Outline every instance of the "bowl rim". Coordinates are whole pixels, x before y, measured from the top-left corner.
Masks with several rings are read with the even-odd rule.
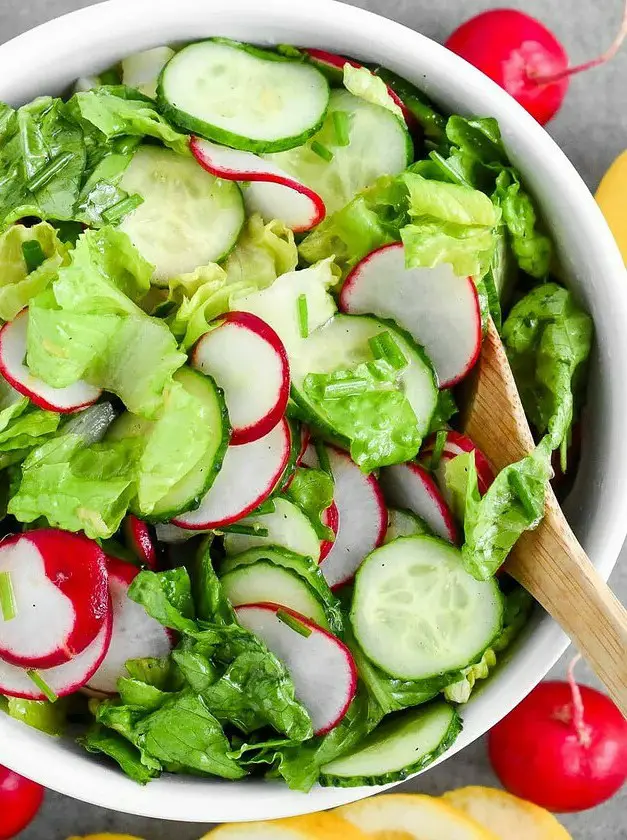
[[[611,234],[588,189],[562,151],[532,117],[492,81],[464,61],[424,35],[374,13],[334,0],[318,0],[313,9],[307,0],[266,0],[261,9],[256,0],[215,0],[206,5],[200,0],[134,0],[110,0],[69,13],[43,24],[0,46],[0,81],[0,99],[4,89],[13,85],[9,101],[20,103],[32,89],[30,69],[35,65],[52,90],[69,81],[64,59],[80,74],[96,67],[100,56],[122,55],[167,41],[195,40],[203,29],[209,34],[225,34],[248,27],[256,33],[267,26],[280,33],[297,27],[311,46],[340,49],[331,42],[354,37],[363,45],[362,51],[393,68],[401,60],[421,66],[420,85],[429,94],[431,76],[445,89],[453,88],[452,75],[461,78],[468,97],[485,103],[485,111],[498,117],[508,146],[524,135],[534,146],[540,174],[550,165],[551,176],[570,206],[576,223],[589,236],[595,267],[612,293],[612,310],[605,319],[616,382],[627,382],[627,332],[619,327],[627,322],[627,286],[623,261]],[[165,777],[141,788],[113,769],[95,761],[82,752],[60,749],[56,742],[0,714],[0,762],[54,790],[96,805],[145,816],[184,821],[215,822],[266,819],[313,812],[364,798],[385,788],[315,788],[309,795],[290,791],[285,786],[263,781],[230,783],[186,777]],[[510,678],[491,688],[491,706],[439,761],[454,754],[484,733],[519,702],[541,680],[567,647],[567,638],[549,618],[536,619],[526,634],[535,644],[523,646],[507,669]],[[602,542],[596,532],[588,550],[605,580],[613,568],[627,531],[627,445],[617,433],[627,404],[627,396],[620,410],[613,405],[609,434],[613,457],[604,458],[613,494],[602,517],[606,526]],[[29,59],[29,75],[14,71],[24,63],[24,55]],[[599,485],[598,492],[608,496],[608,487]],[[177,33],[174,39],[163,36],[163,32]],[[250,40],[265,41],[256,35]]]

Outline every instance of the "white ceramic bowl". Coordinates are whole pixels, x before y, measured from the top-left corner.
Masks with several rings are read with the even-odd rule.
[[[597,335],[597,348],[590,375],[590,410],[578,483],[568,504],[571,522],[587,551],[605,578],[614,566],[627,530],[627,387],[627,277],[618,250],[590,193],[568,160],[541,127],[516,102],[475,69],[434,42],[402,26],[353,7],[328,0],[112,0],[52,21],[0,47],[0,98],[17,106],[43,93],[59,93],[78,76],[100,71],[131,52],[167,42],[182,42],[217,35],[265,44],[290,43],[322,48],[383,64],[415,83],[444,108],[452,112],[497,116],[509,151],[538,200],[558,246],[568,280],[593,314]],[[272,818],[320,810],[368,796],[374,789],[315,789],[308,795],[291,792],[283,785],[263,781],[225,782],[166,776],[142,788],[66,740],[53,740],[0,714],[0,762],[57,791],[105,807],[158,818],[194,821],[235,821]],[[447,757],[471,743],[513,708],[544,676],[566,647],[566,639],[558,627],[538,610],[509,663],[464,710],[464,730]]]

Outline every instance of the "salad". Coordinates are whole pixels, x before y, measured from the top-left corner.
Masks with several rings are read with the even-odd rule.
[[[272,50],[215,37],[178,48],[160,47],[130,57],[98,77],[80,79],[67,99],[44,96],[17,109],[0,104],[0,473],[4,539],[0,543],[0,709],[52,735],[76,731],[79,742],[141,784],[168,772],[235,779],[263,775],[305,792],[315,784],[347,786],[395,782],[425,767],[452,744],[463,727],[459,709],[496,666],[527,620],[532,600],[500,568],[521,533],[538,525],[554,469],[563,477],[584,391],[593,324],[559,277],[551,239],[502,143],[495,119],[443,115],[419,90],[390,71],[313,49],[278,46]],[[487,459],[458,427],[464,380],[476,365],[490,318],[501,333],[538,444],[532,454],[495,475]]]

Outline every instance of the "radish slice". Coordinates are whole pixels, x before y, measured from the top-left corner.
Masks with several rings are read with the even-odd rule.
[[[302,464],[304,458],[310,443],[311,437],[311,433],[309,427],[305,425],[301,425],[300,431],[301,435],[301,446],[299,454],[297,458],[296,465],[299,466]]]
[[[457,531],[453,516],[444,498],[432,476],[423,466],[413,462],[383,468],[380,479],[385,498],[390,506],[407,509],[423,519],[435,534],[452,543],[457,542]]]
[[[126,540],[127,545],[140,561],[151,570],[156,571],[158,567],[157,551],[150,526],[145,522],[132,514],[128,514],[123,521],[123,530]]]
[[[140,571],[131,564],[114,558],[108,558],[109,576],[109,589],[111,597],[113,620],[112,635],[107,653],[95,674],[88,680],[87,689],[109,695],[117,693],[117,680],[128,675],[125,666],[127,660],[146,657],[155,658],[166,658],[172,649],[172,639],[167,629],[146,613],[144,607],[129,599],[127,594],[130,585]]]
[[[251,443],[239,446],[229,446],[221,469],[213,485],[202,501],[198,509],[184,514],[172,520],[173,524],[189,530],[205,530],[228,525],[248,515],[272,494],[280,480],[289,460],[291,447],[291,434],[288,422],[285,418],[264,437]]]
[[[53,529],[46,529],[9,536],[0,543],[0,572],[8,574],[15,601],[15,617],[4,621],[0,612],[0,657],[10,664],[32,669],[51,668],[67,662],[87,648],[98,635],[109,612],[108,577],[105,556],[98,544],[81,535]]]
[[[449,429],[442,453],[442,457],[445,463],[458,455],[474,451],[478,482],[478,489],[483,496],[494,481],[494,473],[488,459],[467,435]],[[432,435],[425,441],[421,456],[421,460],[428,462],[428,458],[433,452],[436,440],[436,435]],[[436,471],[436,477],[444,471],[440,465]],[[446,495],[442,482],[438,480],[442,492]]]
[[[285,412],[289,397],[290,381],[288,360],[284,346],[277,334],[268,324],[257,316],[246,312],[229,312],[219,326],[202,336],[194,348],[191,359],[192,366],[203,373],[211,376],[224,391],[232,431],[231,446],[250,443],[265,436],[279,423]]]
[[[482,340],[481,317],[477,290],[471,277],[456,277],[450,265],[444,263],[433,268],[406,268],[403,243],[394,243],[377,249],[362,260],[349,275],[345,282],[340,295],[340,309],[349,314],[371,314],[384,319],[391,319],[411,334],[416,341],[423,346],[436,371],[442,389],[458,383],[472,368],[478,359]]]
[[[37,674],[57,697],[62,697],[76,692],[86,684],[98,669],[106,654],[110,643],[113,620],[113,611],[109,608],[104,622],[97,636],[85,650],[68,662],[49,669],[37,670]],[[47,699],[45,695],[29,676],[26,669],[10,664],[0,658],[0,694],[12,697],[41,701]]]
[[[329,462],[335,483],[334,498],[338,513],[338,528],[335,541],[320,567],[330,587],[336,589],[350,581],[366,556],[384,541],[387,524],[387,512],[379,484],[373,475],[365,475],[346,453],[332,446],[326,446]],[[302,463],[318,468],[319,462],[314,448],[310,446]]]
[[[245,605],[235,608],[239,623],[259,637],[286,667],[294,683],[296,696],[309,712],[316,735],[322,735],[333,729],[343,718],[355,694],[357,685],[357,671],[351,653],[341,641],[300,614],[284,607],[269,603]],[[291,619],[300,626],[301,632],[294,629],[279,616]]]
[[[339,529],[339,511],[334,500],[329,507],[323,511],[321,518],[322,523],[333,531],[336,540]],[[327,540],[321,541],[320,556],[320,563],[324,561],[328,556],[334,545],[335,541]]]
[[[345,57],[322,50],[316,49],[308,48],[301,50],[316,64],[324,68],[328,68],[337,71],[338,78],[342,78],[344,65],[347,63],[356,68],[360,69],[364,66],[353,59],[349,59]],[[405,105],[396,92],[388,86],[388,92],[391,98],[394,102],[401,110],[408,126],[411,127],[416,123],[414,116]]]
[[[266,222],[278,218],[296,233],[305,232],[316,226],[326,217],[326,206],[318,194],[274,164],[250,152],[233,149],[193,136],[190,141],[190,148],[196,159],[205,170],[220,178],[249,183],[243,193],[248,212],[259,212]]]
[[[72,413],[95,403],[101,395],[101,390],[83,381],[79,381],[65,388],[54,388],[38,378],[31,375],[25,363],[27,348],[28,310],[22,310],[14,320],[5,324],[0,330],[0,372],[9,383],[21,394],[27,397],[40,408],[61,413]]]

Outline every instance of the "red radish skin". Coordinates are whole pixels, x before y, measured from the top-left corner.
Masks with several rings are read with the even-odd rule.
[[[344,64],[348,64],[358,69],[364,66],[355,60],[322,50],[309,48],[303,50],[314,63],[328,67],[338,71],[338,73],[343,73]],[[408,127],[413,128],[416,122],[414,116],[409,110],[395,91],[388,86],[388,92],[392,100],[401,110]]]
[[[301,429],[301,448],[299,454],[297,458],[296,465],[299,466],[302,464],[306,452],[311,440],[311,432],[308,426],[302,424]]]
[[[0,330],[0,372],[13,388],[41,408],[49,411],[61,413],[74,413],[94,404],[102,394],[101,390],[85,382],[80,381],[64,388],[54,388],[31,374],[25,363],[28,320],[28,310],[24,309],[10,322],[5,323]]]
[[[7,663],[31,669],[47,669],[66,663],[89,646],[101,630],[109,611],[108,576],[105,555],[97,543],[84,536],[55,529],[43,529],[9,536],[0,543],[0,570],[10,574],[16,602],[16,617],[10,621],[0,622],[0,657]]]
[[[27,827],[35,817],[41,807],[45,792],[42,786],[24,777],[5,767],[0,764],[0,840],[9,840],[14,837]]]
[[[191,137],[190,148],[198,163],[211,174],[217,177],[258,186],[247,188],[244,198],[255,205],[250,209],[260,211],[266,221],[276,218],[280,219],[296,233],[306,232],[323,221],[326,215],[326,207],[321,196],[302,182],[298,181],[274,164],[252,153],[228,148],[197,137]]]
[[[337,538],[339,527],[339,512],[336,503],[334,501],[323,513],[321,519],[323,524],[331,529]],[[326,540],[321,541],[320,557],[319,562],[324,561],[333,547],[335,541]]]
[[[157,551],[151,527],[145,522],[132,514],[128,514],[123,523],[123,530],[127,544],[143,565],[152,570],[157,572],[158,566]]]
[[[271,651],[284,663],[294,682],[297,697],[310,713],[315,735],[324,735],[336,727],[344,717],[356,693],[358,674],[352,655],[346,645],[333,635],[294,610],[272,603],[259,603],[238,606],[235,610],[240,623],[263,640]],[[279,610],[290,616],[310,631],[309,636],[305,637],[292,629],[277,616]]]
[[[221,318],[219,326],[202,336],[193,349],[191,357],[192,366],[201,372],[212,377],[224,391],[232,430],[230,445],[237,446],[251,443],[262,438],[274,429],[283,418],[289,400],[290,376],[288,357],[283,343],[272,327],[253,313],[233,311]],[[259,382],[259,371],[264,371],[264,385],[269,387],[268,399],[251,414],[251,408],[258,398],[263,397]],[[233,352],[226,352],[229,345]]]
[[[110,607],[105,621],[96,639],[81,653],[71,660],[53,668],[38,671],[40,676],[51,690],[59,697],[75,693],[86,685],[98,669],[107,653],[111,639],[112,625],[112,610]],[[0,658],[0,694],[17,698],[42,701],[48,699],[29,677],[25,669],[8,663]]]
[[[608,697],[593,688],[577,685],[572,674],[573,662],[569,674],[569,682],[542,682],[505,718],[492,729],[488,738],[489,756],[495,772],[506,789],[518,796],[554,812],[577,812],[597,806],[615,794],[627,779],[627,721]]]
[[[289,462],[291,450],[291,432],[288,421],[284,419],[265,437],[244,446],[229,446],[220,472],[210,490],[201,502],[199,508],[172,520],[172,524],[184,529],[195,531],[210,530],[231,524],[247,516],[267,499],[279,485]]]
[[[406,268],[404,244],[397,242],[382,246],[368,254],[351,271],[343,284],[339,302],[341,311],[351,315],[372,314],[383,319],[390,319],[413,336],[414,340],[424,348],[436,372],[440,388],[448,388],[460,382],[476,364],[481,349],[482,333],[480,305],[475,284],[471,277],[458,277],[447,264],[430,268]],[[448,335],[455,335],[455,342],[448,339]]]
[[[331,445],[326,445],[331,469],[335,481],[334,500],[338,510],[338,528],[335,541],[319,567],[332,590],[336,591],[351,581],[365,556],[383,543],[387,529],[387,510],[379,483],[373,474],[365,475],[345,451]],[[315,448],[310,445],[303,460],[304,465],[318,468],[319,462]]]
[[[491,78],[511,95],[543,126],[559,111],[567,92],[571,76],[607,62],[616,54],[627,32],[627,6],[620,31],[609,49],[596,59],[571,67],[565,49],[552,32],[536,19],[525,13],[512,9],[497,9],[486,11],[468,20],[452,33],[445,45]]]
[[[113,621],[111,640],[105,657],[97,670],[90,679],[86,687],[91,691],[101,695],[114,695],[117,691],[117,679],[127,675],[125,664],[129,659],[144,658],[164,658],[168,656],[175,640],[169,630],[147,614],[143,607],[128,598],[128,589],[139,572],[136,567],[116,558],[108,558],[109,576],[109,589],[112,603]]]

